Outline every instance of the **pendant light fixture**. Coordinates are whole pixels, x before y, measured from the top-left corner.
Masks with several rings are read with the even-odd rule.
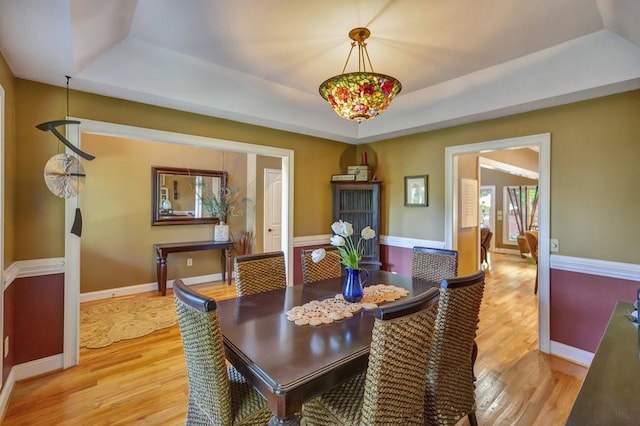
[[[376,117],[382,113],[400,91],[402,87],[399,81],[393,77],[387,75],[374,72],[367,50],[367,45],[365,41],[370,35],[370,31],[363,27],[353,28],[349,33],[349,37],[352,41],[350,51],[341,74],[337,75],[326,80],[319,87],[320,94],[331,106],[338,115],[346,119],[359,122]],[[358,72],[345,73],[351,55],[356,45],[358,50]]]

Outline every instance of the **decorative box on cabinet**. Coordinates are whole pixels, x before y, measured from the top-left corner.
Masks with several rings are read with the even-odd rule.
[[[352,224],[356,235],[354,241],[358,241],[360,230],[369,225],[376,233],[376,238],[362,242],[363,257],[359,265],[366,269],[379,269],[381,265],[380,258],[380,195],[381,181],[373,182],[332,182],[333,190],[333,222],[341,219]]]

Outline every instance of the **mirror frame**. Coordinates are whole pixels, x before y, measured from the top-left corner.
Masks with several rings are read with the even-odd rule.
[[[158,166],[152,166],[151,216],[151,226],[177,225],[212,224],[218,224],[220,220],[216,217],[198,218],[185,216],[175,219],[163,219],[161,215],[159,206],[161,182],[161,175],[166,174],[188,176],[195,176],[218,177],[221,179],[220,189],[223,191],[227,188],[227,171],[219,171]]]

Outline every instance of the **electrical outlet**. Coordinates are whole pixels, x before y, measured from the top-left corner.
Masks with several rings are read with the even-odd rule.
[[[553,252],[559,252],[559,240],[557,239],[550,239],[550,251]]]
[[[8,356],[9,352],[9,336],[7,336],[5,337],[4,346],[4,358],[6,358]]]
[[[187,266],[192,266],[193,264],[193,259],[191,258],[187,258]]]

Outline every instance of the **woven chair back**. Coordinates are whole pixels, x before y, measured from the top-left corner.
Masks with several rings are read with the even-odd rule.
[[[471,424],[475,424],[475,389],[473,367],[475,360],[475,338],[479,320],[479,312],[484,290],[485,275],[482,270],[467,276],[448,279],[441,282],[440,295],[432,346],[429,355],[425,401],[425,421],[431,425],[455,425],[463,416],[469,416]]]
[[[236,292],[238,297],[246,295],[259,293],[278,289],[285,288],[287,283],[284,253],[282,251],[237,256],[234,261]]]
[[[427,359],[424,355],[429,352],[437,309],[438,292],[436,288],[415,298],[410,304],[400,302],[378,310],[372,334],[372,340],[368,368],[366,374],[364,395],[360,424],[386,424],[423,425],[424,382],[427,366]]]
[[[524,235],[527,241],[530,251],[532,257],[536,262],[537,264],[538,258],[538,231],[533,230],[535,231],[526,231],[525,230]]]
[[[302,250],[302,262],[303,282],[308,283],[335,278],[341,277],[342,273],[341,261],[339,252],[336,247],[332,247],[328,248],[325,248],[325,257],[317,263],[313,262],[312,257],[313,249]]]
[[[441,249],[424,247],[414,247],[412,261],[412,276],[430,281],[439,282],[443,279],[451,278],[457,276],[458,266],[458,252],[454,250]]]
[[[173,286],[175,307],[186,361],[189,393],[189,400],[186,424],[211,424],[213,418],[217,424],[231,425],[233,420],[230,390],[225,361],[222,335],[216,311],[215,301],[192,291],[180,280],[175,280]]]

